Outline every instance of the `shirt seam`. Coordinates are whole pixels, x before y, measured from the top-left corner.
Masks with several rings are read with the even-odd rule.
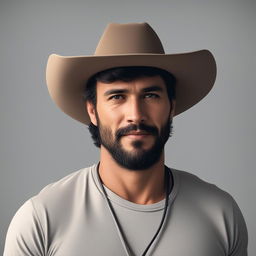
[[[35,206],[33,200],[33,198],[30,199],[34,212],[35,212],[35,215],[38,222],[39,227],[44,240],[44,255],[46,255],[45,249],[46,247],[46,242],[45,233],[44,233],[42,225],[39,217]]]

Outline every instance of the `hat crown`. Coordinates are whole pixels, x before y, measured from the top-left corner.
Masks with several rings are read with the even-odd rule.
[[[165,53],[161,42],[158,36],[149,24],[145,23],[132,23],[124,24],[110,23],[106,28],[99,42],[95,51],[94,55],[97,56],[128,54],[163,54]]]

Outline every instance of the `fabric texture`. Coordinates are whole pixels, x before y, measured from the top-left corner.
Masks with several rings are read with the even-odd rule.
[[[88,168],[85,168],[70,174],[62,179],[45,187],[41,192],[24,203],[12,219],[6,237],[4,256],[71,256],[92,255],[127,256],[101,189],[96,164]],[[247,249],[248,237],[246,225],[240,209],[231,195],[215,186],[200,179],[196,176],[187,172],[172,169],[174,186],[169,196],[169,207],[166,220],[162,229],[147,255],[160,256],[247,256]],[[141,255],[155,233],[159,225],[163,213],[165,200],[149,205],[141,205],[133,203],[122,198],[105,187],[108,196],[113,206],[124,232],[132,254],[137,256]]]

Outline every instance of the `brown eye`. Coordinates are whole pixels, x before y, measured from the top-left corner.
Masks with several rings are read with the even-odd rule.
[[[147,93],[149,94],[145,94],[145,98],[159,98],[159,95],[154,93]]]
[[[109,100],[119,100],[124,98],[124,96],[122,95],[114,95],[110,97],[109,96]]]

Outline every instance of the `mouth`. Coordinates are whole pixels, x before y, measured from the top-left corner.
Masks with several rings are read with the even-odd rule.
[[[133,131],[131,132],[130,132],[124,135],[125,137],[132,138],[137,138],[137,139],[146,137],[151,135],[150,133],[143,131]]]

